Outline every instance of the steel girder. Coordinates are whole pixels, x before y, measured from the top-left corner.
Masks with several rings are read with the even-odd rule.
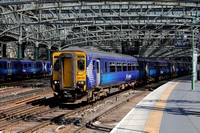
[[[73,45],[86,46],[95,46],[101,49],[120,50],[122,41],[126,41],[131,45],[135,45],[131,42],[135,40],[141,40],[139,55],[143,57],[153,57],[158,56],[163,57],[167,57],[171,56],[173,52],[178,50],[173,49],[175,30],[179,32],[177,38],[181,38],[185,33],[191,41],[191,32],[194,28],[197,33],[199,29],[198,21],[196,24],[192,24],[193,19],[198,20],[199,16],[198,15],[200,11],[200,4],[196,3],[154,2],[71,2],[66,3],[62,1],[58,2],[50,1],[52,2],[42,1],[38,3],[32,2],[32,4],[28,4],[14,3],[6,5],[0,2],[0,28],[0,36],[11,36],[20,42],[18,43],[27,41],[32,42],[37,42],[37,44],[46,44],[50,49],[53,45],[60,48]],[[169,47],[173,50],[168,51]],[[65,42],[64,44],[60,42]]]

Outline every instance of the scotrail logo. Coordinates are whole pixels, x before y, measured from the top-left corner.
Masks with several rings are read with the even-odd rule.
[[[126,74],[126,79],[124,80],[130,80],[131,78],[131,74]]]
[[[42,65],[42,71],[45,71],[46,73],[47,69],[47,64],[43,62]]]
[[[91,85],[95,84],[93,72],[93,65],[92,61],[94,60],[91,60],[87,68],[87,70],[86,74],[89,79],[89,81],[91,84]]]

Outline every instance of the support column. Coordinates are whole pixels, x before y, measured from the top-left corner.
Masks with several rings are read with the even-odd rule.
[[[23,44],[21,50],[22,58],[25,58],[25,46]]]
[[[6,44],[3,44],[3,57],[7,57],[6,50]]]
[[[193,69],[192,70],[192,90],[190,91],[195,91],[195,57],[194,59],[195,54],[194,41],[194,30],[192,30],[192,54],[193,52],[192,59],[192,63],[193,61],[192,65]]]
[[[47,58],[50,62],[51,56],[50,52],[51,52],[49,48],[48,50],[48,56],[47,57],[49,58]]]
[[[51,59],[51,46],[48,46],[47,49],[47,60],[50,61]]]
[[[38,58],[38,48],[39,44],[40,43],[36,42],[35,51],[35,59],[37,62]]]
[[[21,59],[22,57],[21,48],[22,50],[21,46],[22,48],[22,43],[18,43],[18,58]]]

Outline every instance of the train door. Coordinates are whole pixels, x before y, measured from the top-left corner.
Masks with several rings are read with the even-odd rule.
[[[66,57],[62,59],[63,65],[63,83],[64,87],[71,87],[72,85],[71,76],[72,78],[72,70],[71,57]]]
[[[101,71],[100,68],[100,60],[96,60],[96,69],[97,67],[96,72],[96,86],[99,86],[100,84],[101,75],[100,72]]]
[[[61,90],[65,90],[66,88],[70,88],[74,89],[76,85],[76,81],[75,77],[76,71],[76,60],[78,65],[80,63],[83,61],[79,60],[77,61],[75,58],[75,54],[73,53],[64,53],[59,56],[59,73],[60,77],[59,78],[60,84],[60,88]]]
[[[11,75],[12,74],[12,70],[11,61],[8,61],[7,63],[8,75]]]

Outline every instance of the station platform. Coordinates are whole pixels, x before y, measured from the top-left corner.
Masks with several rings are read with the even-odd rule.
[[[129,112],[113,129],[110,133],[136,133],[140,132],[147,133],[159,133],[157,132],[164,133],[199,133],[200,131],[200,81],[195,83],[195,91],[191,91],[192,89],[192,82],[191,80],[192,76],[186,76],[170,81],[156,89],[148,95]]]

